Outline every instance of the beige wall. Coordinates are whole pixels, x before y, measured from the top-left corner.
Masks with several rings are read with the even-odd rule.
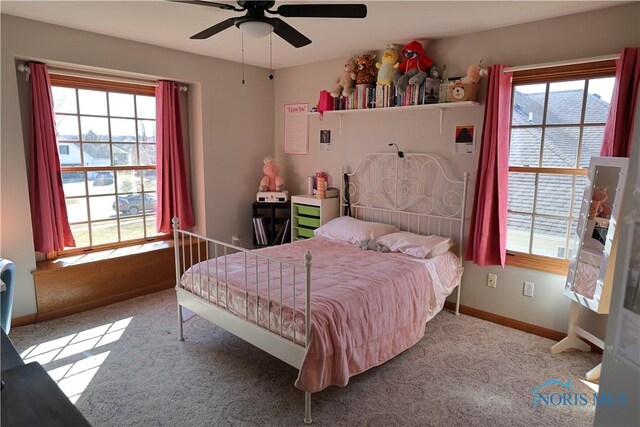
[[[25,144],[28,140],[28,113],[19,107],[26,95],[21,82],[25,75],[16,71],[15,59],[34,59],[52,61],[176,80],[189,84],[188,100],[189,110],[188,122],[190,138],[192,192],[198,225],[197,229],[215,238],[230,242],[232,234],[239,234],[245,242],[251,239],[250,205],[261,177],[262,158],[273,153],[274,123],[273,119],[274,91],[273,82],[267,78],[269,70],[246,66],[246,85],[242,86],[240,64],[13,17],[1,15],[1,184],[0,255],[13,260],[17,265],[17,280],[13,316],[22,316],[36,312],[33,282],[30,272],[35,266],[28,196]]]
[[[283,156],[283,104],[295,102],[307,102],[312,106],[317,104],[319,90],[330,88],[334,78],[340,73],[344,57],[333,60],[279,70],[276,74],[275,107],[275,149],[293,194],[305,191],[304,177],[321,170],[328,171],[337,187],[341,165],[355,166],[363,154],[374,151],[386,151],[388,142],[395,142],[406,152],[436,152],[448,158],[461,175],[464,171],[471,171],[470,190],[474,187],[479,150],[473,155],[453,155],[452,150],[453,126],[463,124],[476,124],[480,135],[485,106],[447,110],[444,114],[442,134],[439,129],[439,110],[376,112],[345,115],[340,133],[340,122],[337,116],[326,115],[322,122],[315,116],[309,117],[309,156]],[[618,53],[623,47],[640,45],[640,34],[637,30],[637,24],[640,20],[640,3],[630,5],[435,41],[426,44],[427,53],[438,63],[448,65],[450,76],[463,74],[469,64],[483,59],[485,64],[521,65],[613,54]],[[483,268],[467,262],[463,279],[462,304],[559,331],[566,331],[570,301],[562,295],[565,277],[512,267],[503,268]],[[332,129],[332,152],[319,152],[319,129]],[[604,336],[604,324],[589,312],[584,314],[596,334]],[[522,284],[524,280],[536,283],[534,298],[522,297]],[[487,273],[498,274],[497,289],[490,288],[485,285]],[[480,88],[482,104],[484,102],[485,82]],[[383,46],[370,46],[376,51]]]

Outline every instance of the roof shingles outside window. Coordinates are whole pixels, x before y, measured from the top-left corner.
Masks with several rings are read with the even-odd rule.
[[[512,127],[510,146],[510,166],[515,166],[576,169],[588,167],[590,158],[599,155],[609,104],[595,94],[587,94],[583,123],[581,119],[584,89],[548,91],[547,116],[543,126],[543,116],[545,109],[545,93],[523,93],[516,88],[513,94]],[[511,172],[509,180],[509,210],[536,215],[535,227],[531,215],[510,214],[508,220],[508,231],[519,231],[528,234],[533,226],[533,234],[554,236],[560,240],[567,236],[568,217],[576,218],[579,213],[581,200],[586,178],[580,175],[539,174],[538,178],[534,212],[534,194],[536,190],[535,169],[530,172]],[[571,193],[575,178],[575,194],[572,212],[570,212],[572,201]],[[540,217],[539,214],[557,216],[565,218]],[[572,221],[571,232],[575,229],[576,221]],[[582,139],[580,144],[581,127]]]

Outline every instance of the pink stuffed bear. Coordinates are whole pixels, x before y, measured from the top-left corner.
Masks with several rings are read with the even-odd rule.
[[[279,168],[277,164],[273,159],[269,158],[265,158],[264,161],[263,171],[265,175],[260,182],[259,191],[263,192],[266,191],[282,191],[285,184],[283,178],[279,176]]]
[[[612,206],[607,203],[608,195],[607,193],[608,189],[607,187],[595,187],[593,191],[592,198],[592,208],[590,208],[596,212],[590,212],[590,217],[595,216],[602,218],[609,218],[612,210]]]

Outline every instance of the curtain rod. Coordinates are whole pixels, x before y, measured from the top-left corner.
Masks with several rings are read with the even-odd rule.
[[[507,67],[504,68],[503,72],[511,72],[524,71],[533,69],[550,68],[550,67],[565,66],[580,64],[603,61],[619,59],[620,55],[618,53],[613,55],[608,55],[586,58],[552,62],[519,66]]]
[[[52,67],[47,67],[50,73],[72,77],[91,78],[114,82],[141,85],[145,86],[158,87],[157,81],[123,77],[86,71]],[[18,70],[26,73],[26,80],[29,80],[30,71],[29,66],[25,63],[19,63],[17,67]],[[188,85],[180,84],[181,91],[186,92],[188,91]]]

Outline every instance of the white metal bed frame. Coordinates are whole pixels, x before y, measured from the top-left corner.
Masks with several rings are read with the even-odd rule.
[[[178,219],[173,218],[177,299],[180,340],[184,340],[182,306],[294,367],[300,369],[310,342],[311,328],[311,266],[312,256],[308,251],[300,264],[288,262],[180,229]],[[462,260],[462,245],[466,206],[467,183],[469,174],[465,172],[463,181],[452,180],[445,170],[443,161],[430,154],[405,154],[403,159],[395,153],[373,153],[362,158],[353,173],[348,173],[350,207],[354,217],[377,222],[395,223],[399,228],[424,234],[433,233],[452,238],[457,245],[459,259]],[[259,260],[266,261],[269,272],[271,263],[282,268],[294,268],[293,283],[295,295],[295,269],[304,269],[304,328],[305,334],[304,343],[296,342],[295,331],[293,339],[283,334],[281,321],[280,331],[273,330],[269,317],[268,328],[259,324],[257,300],[255,322],[249,319],[247,265],[248,257],[253,257],[257,266]],[[220,277],[227,283],[227,256],[231,253],[244,252],[245,300],[245,317],[238,315],[229,310],[228,299],[223,306],[206,300],[185,289],[180,282],[181,275],[188,267],[209,259],[211,254],[215,258],[224,258],[224,267],[221,272],[215,265],[216,293]],[[305,391],[304,423],[311,424],[311,393]],[[342,184],[340,199],[341,216],[347,206],[347,188]],[[459,314],[460,286],[459,280],[455,313]],[[442,223],[448,224],[448,234],[442,231]],[[267,303],[269,314],[272,301],[269,295]],[[283,304],[281,291],[279,301],[281,313]],[[279,286],[282,291],[283,279],[280,273]],[[267,282],[271,290],[271,279],[268,272]],[[457,228],[457,237],[452,235]],[[434,192],[441,189],[441,195]],[[204,252],[200,247],[205,243]],[[294,317],[296,311],[294,298]],[[256,284],[258,271],[256,267]]]

